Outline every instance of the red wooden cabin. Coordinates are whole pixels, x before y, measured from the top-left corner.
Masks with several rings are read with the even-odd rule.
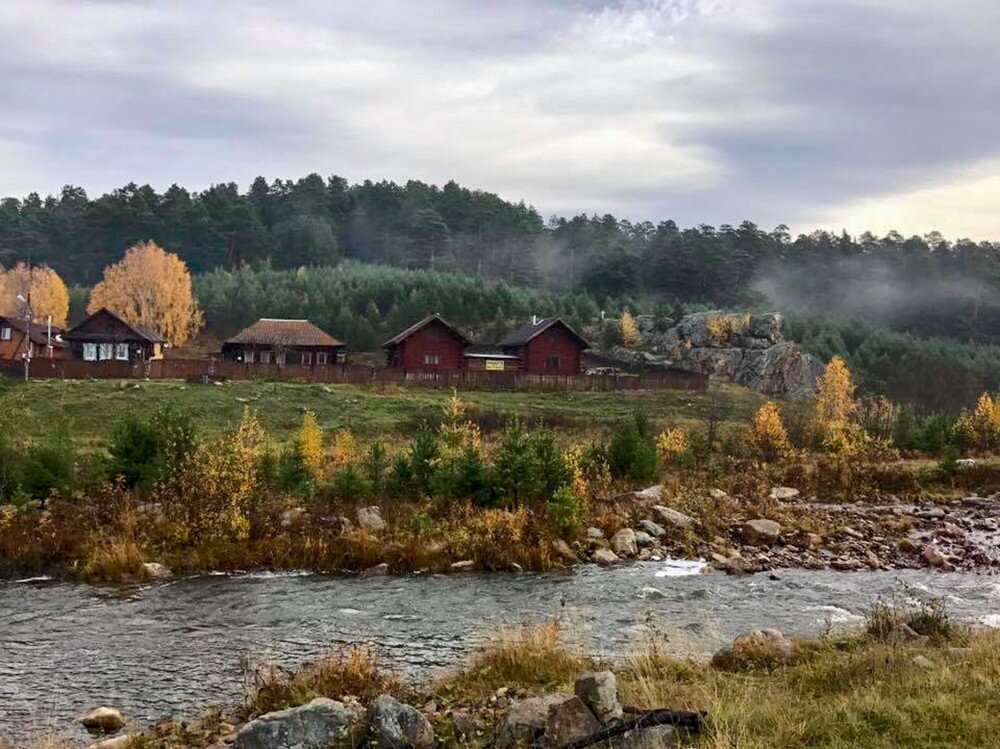
[[[61,339],[62,328],[39,323],[31,323],[30,326],[22,319],[11,316],[0,316],[0,360],[21,360],[27,349],[31,358],[63,358],[67,356],[67,346]]]
[[[464,351],[472,343],[459,329],[436,314],[427,317],[404,330],[383,344],[386,354],[388,367],[420,371],[459,370],[464,369]]]
[[[68,344],[74,358],[97,362],[111,362],[148,361],[162,359],[167,341],[162,335],[141,324],[132,325],[105,308],[101,308],[74,327],[64,333],[63,338]]]
[[[503,338],[498,344],[506,353],[517,357],[519,363],[518,370],[528,374],[553,375],[575,375],[580,373],[582,368],[582,352],[590,347],[588,342],[567,323],[559,317],[541,319],[535,318]]]

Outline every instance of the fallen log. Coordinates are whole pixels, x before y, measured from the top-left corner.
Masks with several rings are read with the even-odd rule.
[[[698,712],[678,710],[659,709],[646,712],[639,717],[612,725],[590,735],[563,745],[557,749],[582,749],[632,731],[656,726],[669,725],[687,730],[692,733],[700,732],[704,724],[705,712]]]

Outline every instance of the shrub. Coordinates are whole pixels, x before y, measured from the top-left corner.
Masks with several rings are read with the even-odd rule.
[[[88,581],[121,581],[128,578],[141,579],[147,576],[141,551],[135,541],[127,538],[113,537],[109,539],[101,539],[91,548],[83,568],[84,575]]]
[[[177,411],[169,405],[164,405],[155,412],[150,419],[146,419],[133,412],[126,413],[116,424],[110,437],[107,449],[109,454],[105,465],[106,475],[113,479],[121,477],[128,486],[140,486],[148,489],[161,480],[169,477],[178,469],[186,455],[195,448],[195,430],[189,417]]]
[[[75,476],[73,451],[68,438],[49,444],[37,444],[29,446],[24,452],[21,459],[20,482],[20,490],[25,496],[45,500],[54,493],[68,493],[73,485]]]
[[[570,486],[564,485],[555,491],[547,504],[547,515],[550,523],[561,537],[569,539],[578,535],[586,514],[586,502],[584,498],[573,491]]]
[[[323,477],[324,459],[322,441],[322,432],[314,414],[307,410],[304,414],[297,436],[296,445],[297,460],[305,470],[309,472],[314,482],[319,480]]]
[[[365,500],[371,497],[373,493],[373,485],[361,468],[349,465],[336,471],[333,476],[332,485],[335,496],[344,500]]]
[[[493,463],[493,471],[494,485],[502,501],[511,506],[516,506],[530,498],[535,490],[537,473],[536,464],[536,457],[531,438],[520,421],[514,421],[505,428],[501,435]]]
[[[374,442],[369,447],[363,460],[362,469],[372,488],[375,493],[381,493],[385,485],[385,475],[389,464],[385,448],[380,442]]]
[[[614,476],[644,482],[654,481],[658,473],[658,462],[656,448],[645,416],[639,412],[619,423],[607,447],[607,461],[609,469]]]
[[[440,447],[437,437],[433,431],[424,426],[419,432],[411,444],[408,457],[410,478],[412,485],[412,491],[421,495],[431,495],[434,487],[434,479],[440,453]]]
[[[780,416],[777,405],[772,401],[767,401],[756,411],[751,421],[749,432],[749,442],[756,454],[766,460],[776,460],[787,456],[791,450],[791,445]]]

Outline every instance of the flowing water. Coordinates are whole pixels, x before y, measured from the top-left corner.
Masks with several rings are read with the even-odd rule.
[[[666,634],[684,651],[709,652],[742,631],[769,625],[790,634],[812,634],[831,627],[858,626],[875,597],[944,597],[952,616],[1000,625],[1000,578],[974,574],[919,571],[845,573],[797,570],[743,577],[703,574],[680,563],[644,563],[605,570],[587,566],[569,573],[390,577],[364,580],[308,574],[207,575],[131,588],[90,586],[38,580],[0,582],[0,736],[17,741],[52,730],[84,742],[71,721],[77,714],[103,703],[117,707],[140,728],[165,715],[193,717],[209,706],[238,703],[242,695],[241,657],[248,656],[293,666],[337,645],[365,642],[376,646],[397,669],[414,678],[428,677],[438,668],[461,663],[472,646],[488,638],[502,624],[559,615],[565,621],[567,636],[596,653],[614,657],[653,629]]]

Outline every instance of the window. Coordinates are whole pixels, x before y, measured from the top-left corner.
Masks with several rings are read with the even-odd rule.
[[[304,365],[311,365],[312,361],[312,356],[311,352],[303,352],[301,355],[301,363]]]
[[[98,355],[97,344],[91,343],[83,343],[83,357],[85,361],[96,361]]]
[[[424,355],[424,365],[432,365],[436,366],[440,364],[440,358],[439,354],[433,353],[429,353]]]
[[[560,365],[560,357],[556,356],[549,356],[545,358],[545,369],[558,369]]]
[[[278,365],[284,365],[286,362],[286,355],[284,351],[275,353],[275,360]]]
[[[316,361],[317,365],[327,365],[327,352],[317,352],[316,357]]]
[[[260,351],[260,362],[268,365],[271,361],[271,351]]]
[[[244,349],[243,359],[245,363],[254,363],[254,353],[253,349]]]
[[[111,360],[113,356],[113,351],[114,345],[111,343],[99,343],[99,359],[102,361]]]
[[[124,343],[120,343],[116,345],[115,352],[115,359],[123,361],[129,361],[129,348],[128,344]]]
[[[12,337],[12,328],[6,326],[0,329],[0,340],[9,341]]]

